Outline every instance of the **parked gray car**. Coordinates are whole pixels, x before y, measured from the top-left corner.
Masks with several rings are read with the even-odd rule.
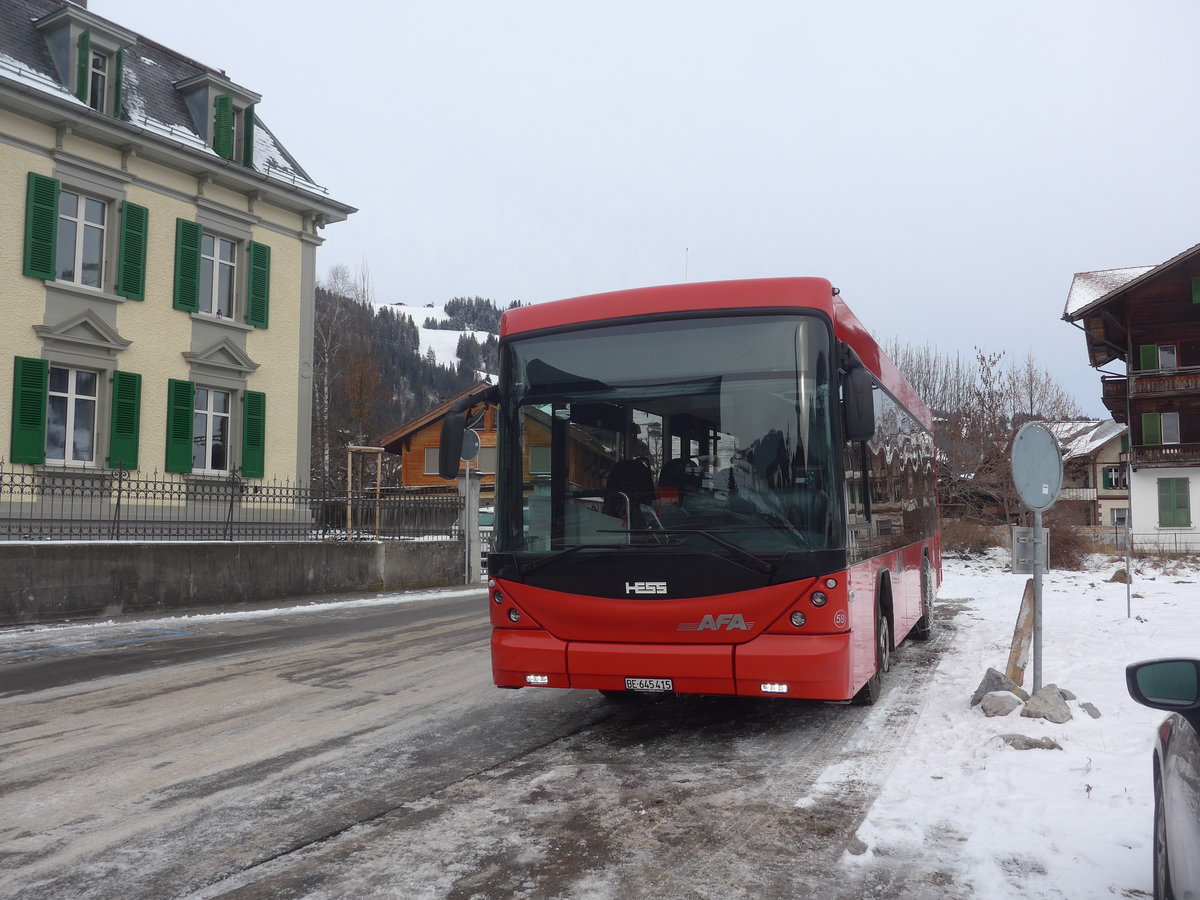
[[[1163,900],[1200,896],[1200,659],[1161,659],[1130,664],[1126,671],[1127,687],[1134,700],[1146,706],[1173,713],[1158,726],[1153,756],[1154,812],[1154,897]]]

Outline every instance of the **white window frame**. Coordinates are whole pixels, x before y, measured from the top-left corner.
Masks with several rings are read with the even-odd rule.
[[[64,186],[60,191],[56,222],[56,243],[55,280],[95,290],[104,290],[106,281],[108,245],[109,241],[110,204],[107,200]],[[99,269],[98,284],[90,284],[84,281],[86,239],[89,232],[98,231],[100,236]],[[60,260],[69,242],[72,258],[72,278],[64,277]],[[89,201],[100,206],[103,221],[98,224],[87,221],[86,210]],[[76,211],[74,215],[64,213],[62,206],[64,197],[76,197]],[[74,225],[74,241],[64,242],[64,221]]]
[[[115,64],[114,55],[92,46],[90,53],[91,59],[88,69],[88,83],[86,93],[89,107],[101,113],[108,114],[111,106],[112,87]],[[101,86],[97,98],[97,83],[98,79]],[[97,60],[102,61],[102,66],[97,68]]]
[[[45,464],[53,466],[75,466],[92,467],[96,465],[96,454],[99,435],[97,430],[101,373],[95,370],[51,363],[47,394],[46,425],[46,451]],[[51,417],[55,399],[64,400],[65,410],[63,426],[63,458],[51,457]],[[91,439],[90,456],[86,458],[75,458],[74,437],[80,415],[89,416],[87,412],[80,412],[90,402],[90,429]],[[58,391],[49,386],[53,383],[54,370],[67,371],[67,387],[65,391]],[[88,374],[94,377],[93,394],[79,393],[79,374]]]
[[[198,314],[226,320],[236,320],[239,289],[238,276],[239,260],[242,254],[240,241],[211,232],[204,227],[201,238],[201,267]],[[220,310],[220,274],[228,269],[229,293],[227,310]],[[224,244],[230,248],[232,260],[222,259],[220,252]],[[208,266],[211,272],[206,292],[205,287],[205,270]],[[206,252],[206,245],[212,241],[212,250]]]
[[[1128,507],[1122,508],[1114,507],[1110,509],[1110,525],[1117,527],[1123,527],[1127,525],[1129,512]]]
[[[1158,345],[1158,362],[1160,371],[1171,371],[1177,368],[1177,346],[1173,344]]]
[[[1178,445],[1180,442],[1180,420],[1178,412],[1165,412],[1160,414],[1160,433],[1162,445]]]
[[[233,421],[232,412],[236,393],[231,391],[196,383],[193,404],[193,472],[198,474],[227,475],[231,470],[233,442],[232,427]],[[212,468],[215,429],[213,423],[224,419],[225,455],[225,468]],[[215,409],[214,398],[219,395],[227,397],[226,408],[223,412]],[[202,465],[197,465],[196,451],[203,445]],[[203,409],[200,405],[200,391],[206,392]],[[203,419],[203,427],[199,426]]]
[[[427,447],[424,449],[423,474],[428,475],[436,475],[440,474],[440,465],[439,461],[440,455],[440,447]]]

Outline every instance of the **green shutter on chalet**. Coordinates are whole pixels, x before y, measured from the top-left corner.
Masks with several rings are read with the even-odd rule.
[[[120,243],[118,255],[118,267],[115,294],[134,300],[144,300],[144,292],[147,256],[148,226],[148,209],[124,200],[120,207]]]
[[[89,92],[91,65],[91,48],[90,31],[85,30],[79,35],[77,49],[76,85],[75,96],[85,104],[89,102]]]
[[[243,112],[242,164],[249,168],[253,168],[254,160],[255,105],[250,105]]]
[[[232,159],[234,150],[234,119],[233,96],[229,94],[224,94],[216,97],[214,101],[214,114],[212,148],[221,158]]]
[[[1162,442],[1161,427],[1161,419],[1159,413],[1143,413],[1141,418],[1142,424],[1142,445],[1160,445]]]
[[[10,452],[10,462],[17,463],[39,465],[45,462],[46,419],[49,369],[48,360],[18,357],[14,359],[13,401]]]
[[[123,91],[125,48],[118,48],[115,57],[115,67],[113,75],[113,106],[112,115],[117,118],[121,118],[123,113]]]
[[[199,308],[200,267],[202,227],[199,223],[177,218],[176,250],[175,257],[174,308],[188,312],[197,312]]]
[[[195,400],[195,387],[194,382],[170,379],[168,385],[168,399],[165,470],[169,472],[188,473],[192,472],[193,426],[193,412]]]
[[[141,376],[135,373],[114,371],[112,377],[112,406],[107,465],[113,469],[131,470],[138,468],[138,455],[140,420]]]
[[[248,245],[247,253],[248,263],[246,323],[255,327],[267,329],[269,320],[270,274],[271,247],[251,241]]]
[[[1159,363],[1158,346],[1154,344],[1139,346],[1139,371],[1146,371],[1155,370],[1159,368]]]
[[[24,266],[23,273],[27,276],[47,280],[55,279],[57,222],[60,187],[60,182],[56,179],[29,172],[27,178]]]
[[[1191,526],[1190,513],[1190,480],[1186,478],[1162,478],[1157,480],[1159,513],[1159,527],[1187,527]]]
[[[265,457],[265,394],[253,391],[245,391],[243,395],[243,424],[241,470],[241,476],[249,478],[260,478],[264,477]]]

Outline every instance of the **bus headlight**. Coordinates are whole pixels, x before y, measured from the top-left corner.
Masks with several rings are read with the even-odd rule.
[[[791,624],[797,628],[804,626],[806,622],[806,615],[801,611],[794,611],[790,617]]]
[[[504,595],[500,591],[496,591],[493,596],[493,599],[496,604],[502,604],[505,599]]]
[[[813,593],[810,599],[813,606],[819,608],[825,606],[828,601],[827,595],[822,592],[818,591]]]
[[[520,612],[515,608],[509,610],[508,617],[512,623],[516,623],[520,621],[521,616]]]

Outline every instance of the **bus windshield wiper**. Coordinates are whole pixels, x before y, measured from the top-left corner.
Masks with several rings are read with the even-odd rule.
[[[623,547],[625,545],[613,544],[578,544],[534,561],[522,567],[518,561],[518,567],[522,575],[527,575],[540,569],[554,564],[565,557],[584,549],[611,549]]]
[[[748,568],[759,573],[767,575],[773,575],[775,571],[775,566],[730,542],[718,537],[714,532],[697,529],[642,529],[619,533],[676,536],[701,535],[729,551],[736,561]],[[656,545],[642,545],[650,548]]]

